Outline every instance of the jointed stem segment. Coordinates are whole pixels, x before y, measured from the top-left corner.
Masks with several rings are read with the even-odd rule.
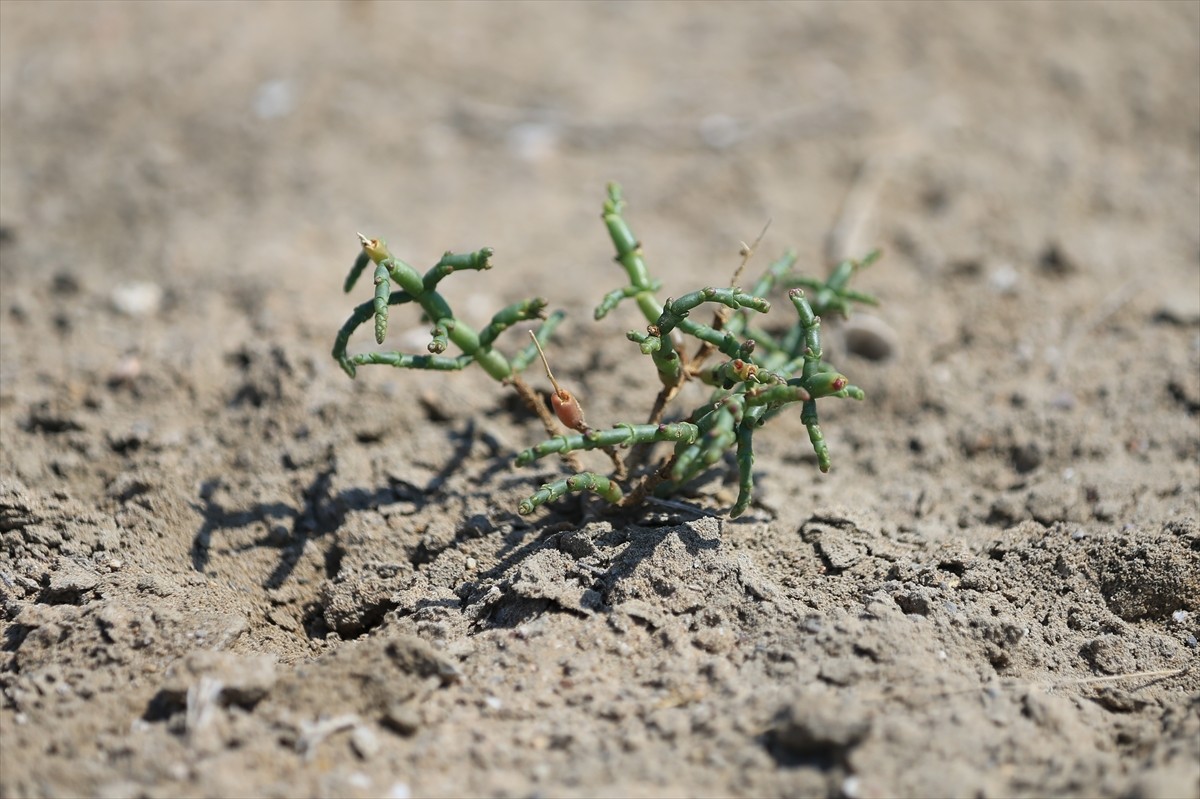
[[[594,491],[611,504],[618,504],[624,494],[615,481],[594,472],[583,472],[544,485],[534,494],[521,502],[518,507],[518,512],[522,515],[529,515],[539,506],[562,496],[569,492],[588,490]]]
[[[670,424],[650,425],[622,424],[606,430],[594,430],[585,434],[561,435],[547,440],[520,453],[516,459],[517,465],[522,466],[551,454],[579,450],[602,449],[606,447],[662,441],[693,442],[698,434],[697,426],[685,421]]]
[[[384,364],[405,368],[448,370],[461,369],[475,361],[496,381],[506,381],[518,371],[509,360],[491,346],[500,333],[517,322],[541,316],[546,305],[545,299],[536,298],[512,305],[498,313],[480,335],[455,317],[448,303],[436,289],[440,281],[457,270],[489,270],[492,250],[486,247],[471,253],[446,253],[423,277],[413,268],[391,254],[382,240],[368,238],[358,234],[364,251],[356,260],[345,282],[345,290],[350,291],[369,261],[376,264],[374,275],[374,299],[366,308],[359,306],[339,332],[333,348],[333,356],[350,376],[355,377],[355,364]],[[396,352],[348,356],[346,351],[350,334],[369,317],[374,316],[376,341],[381,344],[386,336],[389,306],[411,301],[416,302],[433,325],[430,343],[427,348],[431,355],[412,355]],[[441,356],[451,342],[462,351],[462,355],[452,358]],[[391,289],[392,280],[403,290],[394,294]]]
[[[601,319],[624,298],[634,297],[646,320],[652,322],[662,313],[662,307],[653,294],[661,288],[661,283],[650,278],[642,253],[641,246],[621,214],[625,204],[619,185],[610,181],[607,187],[607,199],[604,205],[602,216],[617,253],[616,259],[624,268],[630,282],[629,286],[609,293],[595,310],[595,320]]]
[[[579,400],[557,382],[545,363],[557,422],[533,388],[520,377],[563,319],[562,311],[546,315],[546,299],[535,297],[506,306],[478,333],[455,316],[438,289],[442,281],[457,271],[490,269],[490,247],[467,253],[447,253],[423,275],[393,255],[382,241],[359,236],[363,247],[343,285],[349,292],[370,263],[374,263],[374,297],[356,307],[336,336],[332,355],[352,378],[358,365],[377,364],[420,370],[457,371],[477,362],[491,377],[512,387],[541,419],[551,437],[517,455],[516,464],[523,466],[550,455],[559,454],[577,473],[545,484],[518,506],[522,516],[570,492],[592,491],[613,505],[632,506],[651,493],[663,497],[677,491],[730,456],[738,474],[738,497],[729,514],[738,517],[750,507],[754,482],[753,434],[784,409],[797,404],[822,473],[830,468],[830,452],[819,425],[817,401],[827,397],[863,399],[864,393],[824,359],[820,335],[822,314],[846,315],[854,302],[875,304],[874,297],[849,289],[850,278],[879,258],[878,250],[859,261],[842,261],[824,281],[793,274],[797,253],[789,249],[745,291],[737,286],[703,288],[660,303],[656,295],[663,285],[650,275],[640,244],[623,217],[624,202],[619,185],[609,184],[602,216],[628,283],[605,294],[594,313],[596,320],[615,310],[624,299],[633,299],[648,324],[644,332],[633,330],[626,335],[651,360],[663,386],[645,424],[620,423],[601,430],[586,425]],[[376,341],[381,345],[386,335],[390,307],[414,303],[432,326],[427,355],[392,352],[347,353],[349,338],[358,327],[373,317]],[[798,321],[777,335],[750,326],[750,311],[767,315],[771,306],[764,296],[784,286]],[[714,388],[707,402],[679,421],[661,423],[667,407],[687,381],[694,378]],[[499,336],[513,325],[532,319],[542,320],[528,343],[509,359],[493,347]],[[612,475],[580,470],[578,453],[600,449],[613,459]],[[675,444],[657,463],[635,457],[627,465],[618,448],[639,447],[647,454],[661,441]],[[719,306],[709,325],[689,317],[704,303]],[[759,242],[742,248],[742,262],[731,281],[735,284]],[[681,347],[689,336],[700,343],[689,359]],[[628,468],[633,477],[628,494],[622,488]],[[451,343],[461,351],[459,355],[444,355]],[[558,421],[575,432],[562,433]]]
[[[784,285],[807,288],[813,293],[811,303],[816,313],[822,315],[837,314],[843,317],[849,317],[851,303],[878,305],[878,300],[871,295],[851,290],[847,287],[850,280],[859,270],[864,269],[878,260],[882,253],[877,248],[859,261],[846,260],[839,263],[825,281],[803,276],[790,276]]]

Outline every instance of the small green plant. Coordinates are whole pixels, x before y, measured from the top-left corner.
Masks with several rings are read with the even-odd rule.
[[[639,244],[623,216],[624,203],[619,186],[610,183],[602,215],[629,283],[606,294],[593,313],[597,321],[631,298],[648,323],[644,331],[632,330],[626,335],[652,362],[662,385],[644,423],[621,422],[601,430],[587,426],[579,400],[556,381],[542,351],[564,314],[546,314],[546,299],[533,298],[505,307],[479,334],[458,319],[437,289],[441,281],[456,271],[489,269],[490,248],[462,254],[447,253],[424,275],[391,254],[383,241],[359,236],[363,248],[343,286],[348,293],[369,265],[374,264],[374,298],[358,306],[336,336],[332,355],[352,378],[360,364],[383,364],[402,368],[454,371],[476,363],[498,382],[513,388],[542,421],[550,437],[518,454],[516,464],[523,466],[550,455],[559,454],[575,473],[546,484],[518,505],[522,516],[570,492],[592,491],[617,507],[633,507],[650,496],[667,497],[719,464],[732,450],[739,474],[739,495],[729,515],[742,515],[752,500],[755,433],[786,408],[798,406],[821,472],[830,469],[830,454],[818,423],[817,401],[829,397],[863,399],[865,394],[823,358],[820,335],[822,315],[847,315],[852,303],[876,304],[873,297],[849,289],[850,278],[880,257],[876,250],[859,261],[843,261],[823,281],[794,274],[797,253],[789,251],[769,266],[748,292],[736,286],[703,288],[661,303],[656,297],[663,284],[651,277]],[[426,353],[374,352],[349,355],[346,348],[353,331],[373,318],[376,342],[383,344],[391,306],[414,304],[432,327]],[[784,331],[774,333],[751,322],[771,309],[765,295],[781,287],[797,317]],[[688,380],[698,380],[713,388],[707,401],[684,416],[665,421],[671,403]],[[540,320],[531,342],[508,358],[494,347],[497,338],[510,327],[530,319]],[[539,354],[551,385],[554,413],[520,375]],[[575,453],[593,449],[605,450],[614,465],[610,474],[582,470]],[[659,442],[673,443],[673,449],[655,462],[641,456],[631,468],[623,451],[636,447],[643,456]],[[690,315],[705,303],[717,306],[709,325],[694,320]],[[730,283],[736,283],[755,247],[743,245],[742,262]],[[461,352],[457,355],[443,355],[451,343]],[[690,356],[685,346],[689,338],[695,341]]]

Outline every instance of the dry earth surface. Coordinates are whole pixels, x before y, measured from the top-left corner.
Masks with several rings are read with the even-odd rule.
[[[0,796],[1193,796],[1200,788],[1200,4],[337,4],[30,3],[0,2]],[[657,378],[623,333],[644,323],[629,305],[594,324],[590,308],[623,279],[598,216],[606,180],[624,184],[631,223],[668,295],[728,282],[741,241],[774,220],[752,267],[795,245],[811,271],[879,244],[887,254],[859,283],[885,303],[828,340],[868,401],[823,403],[835,468],[819,474],[797,411],[758,436],[756,504],[739,520],[724,516],[737,475],[724,469],[683,502],[620,517],[577,495],[520,518],[515,503],[562,466],[511,467],[512,455],[544,434],[486,375],[363,368],[352,382],[328,355],[336,329],[371,287],[340,291],[361,231],[387,238],[398,255],[425,266],[445,251],[493,246],[495,269],[448,280],[445,293],[476,326],[501,305],[538,293],[570,314],[549,348],[558,375],[585,398],[593,425],[645,418]],[[419,351],[428,326],[396,311],[389,346]]]

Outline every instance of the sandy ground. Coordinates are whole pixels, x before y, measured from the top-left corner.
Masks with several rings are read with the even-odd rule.
[[[673,5],[25,3],[0,2],[0,796],[1200,796],[1200,4]],[[585,398],[593,425],[644,419],[655,391],[654,371],[623,333],[644,323],[628,305],[593,324],[590,309],[623,280],[598,215],[608,179],[624,184],[631,222],[667,295],[729,281],[739,245],[774,220],[751,269],[793,245],[814,273],[837,255],[886,250],[859,285],[885,299],[871,322],[895,337],[888,360],[838,356],[868,400],[822,404],[834,470],[820,475],[796,412],[757,437],[756,502],[741,519],[725,518],[733,475],[721,472],[678,507],[612,517],[593,498],[569,498],[521,518],[515,504],[562,466],[512,467],[512,455],[544,435],[481,371],[441,374],[364,367],[352,382],[329,356],[335,330],[370,290],[340,291],[362,230],[422,267],[445,251],[493,246],[495,269],[446,282],[446,294],[476,326],[502,305],[538,293],[570,314],[549,348],[558,375]],[[427,325],[396,312],[389,347],[419,350]],[[364,329],[351,349],[375,348]]]

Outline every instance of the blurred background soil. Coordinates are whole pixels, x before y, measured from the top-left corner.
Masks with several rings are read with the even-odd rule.
[[[0,796],[1198,796],[1200,790],[1200,79],[1200,4],[978,4],[4,3],[0,19]],[[643,420],[657,389],[652,367],[623,336],[645,322],[627,305],[595,324],[590,309],[623,279],[598,216],[608,180],[624,185],[628,217],[667,296],[728,282],[742,242],[773,221],[749,272],[794,245],[809,273],[881,245],[886,255],[858,283],[885,303],[854,323],[887,357],[830,329],[837,364],[868,393],[866,403],[823,403],[834,470],[819,474],[798,413],[782,415],[757,441],[756,502],[742,519],[725,519],[736,476],[719,474],[687,500],[707,514],[654,506],[635,518],[604,516],[593,499],[570,498],[522,519],[515,504],[562,466],[510,468],[511,456],[543,435],[485,376],[363,368],[352,382],[328,355],[336,330],[371,288],[340,291],[362,230],[422,268],[450,250],[496,249],[492,271],[455,276],[442,286],[461,316],[477,326],[501,306],[536,293],[570,314],[548,351],[558,376],[585,398],[592,425]],[[428,326],[396,311],[387,347],[419,352]],[[351,350],[375,347],[363,330]]]

